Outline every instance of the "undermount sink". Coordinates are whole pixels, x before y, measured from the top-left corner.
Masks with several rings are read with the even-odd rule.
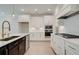
[[[1,41],[8,41],[18,37],[20,36],[12,36],[7,38],[1,39],[0,40]]]

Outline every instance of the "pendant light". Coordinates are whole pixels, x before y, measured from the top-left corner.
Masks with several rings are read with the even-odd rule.
[[[12,11],[13,9],[12,13],[12,17],[15,17],[15,5],[13,3]]]

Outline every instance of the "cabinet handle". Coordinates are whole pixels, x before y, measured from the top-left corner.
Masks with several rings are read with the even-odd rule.
[[[70,46],[67,46],[73,49],[73,50],[77,50],[76,49]]]

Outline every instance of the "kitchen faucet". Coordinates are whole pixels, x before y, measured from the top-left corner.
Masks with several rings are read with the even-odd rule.
[[[5,30],[4,25],[6,23],[8,23],[9,27],[9,31],[11,30],[10,25],[11,24],[7,21],[3,21],[2,26],[2,37],[3,39],[5,34],[6,36],[6,33],[4,33],[4,28]],[[7,34],[9,37],[9,33]]]

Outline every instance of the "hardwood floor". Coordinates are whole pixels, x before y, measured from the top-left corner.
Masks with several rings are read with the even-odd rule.
[[[50,46],[50,42],[30,42],[30,46],[29,50],[24,54],[27,55],[54,55],[54,53],[51,48]]]

